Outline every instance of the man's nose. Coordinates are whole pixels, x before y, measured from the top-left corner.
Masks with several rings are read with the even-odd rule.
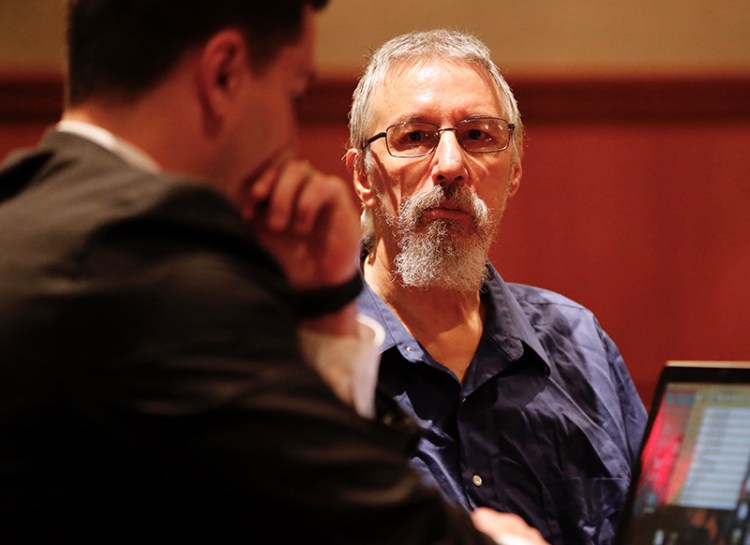
[[[440,136],[435,152],[435,162],[433,172],[433,179],[436,184],[459,184],[467,182],[466,158],[466,153],[458,141],[455,129],[441,129]]]

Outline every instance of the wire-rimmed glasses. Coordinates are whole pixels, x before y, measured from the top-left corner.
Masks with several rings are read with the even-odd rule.
[[[443,128],[431,123],[423,122],[405,122],[392,125],[385,130],[373,136],[366,141],[363,149],[367,148],[371,143],[381,138],[385,138],[386,147],[389,154],[394,157],[407,158],[414,158],[421,157],[431,154],[436,148],[440,140],[441,134],[446,131],[452,131],[463,149],[471,153],[493,153],[502,151],[508,148],[515,126],[504,119],[491,117],[471,118],[458,122],[456,126]]]

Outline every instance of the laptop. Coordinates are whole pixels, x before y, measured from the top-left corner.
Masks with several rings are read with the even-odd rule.
[[[614,545],[750,545],[750,362],[690,361],[669,361],[662,370],[654,394],[647,426],[625,505],[621,514]]]

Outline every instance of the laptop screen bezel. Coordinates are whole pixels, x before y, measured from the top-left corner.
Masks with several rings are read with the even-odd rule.
[[[650,435],[668,384],[680,383],[711,384],[745,384],[750,385],[750,361],[671,360],[666,363],[660,373],[650,407],[648,421],[639,448],[638,458],[633,468],[631,480],[625,502],[619,518],[615,535],[614,545],[626,545],[625,540],[627,536],[626,529],[633,519],[634,504],[637,498],[638,484],[642,474],[642,459],[644,448]]]

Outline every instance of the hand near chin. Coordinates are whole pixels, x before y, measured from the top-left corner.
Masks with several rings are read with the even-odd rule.
[[[499,545],[549,545],[544,539],[538,530],[531,527],[520,517],[514,514],[498,512],[488,508],[480,507],[473,511],[471,516],[476,528],[492,537]]]
[[[254,181],[241,205],[243,214],[254,228],[263,246],[277,258],[294,289],[307,290],[340,284],[348,280],[356,273],[359,238],[359,213],[350,190],[345,181],[337,176],[325,175],[314,169],[306,160],[288,160],[270,166]]]

